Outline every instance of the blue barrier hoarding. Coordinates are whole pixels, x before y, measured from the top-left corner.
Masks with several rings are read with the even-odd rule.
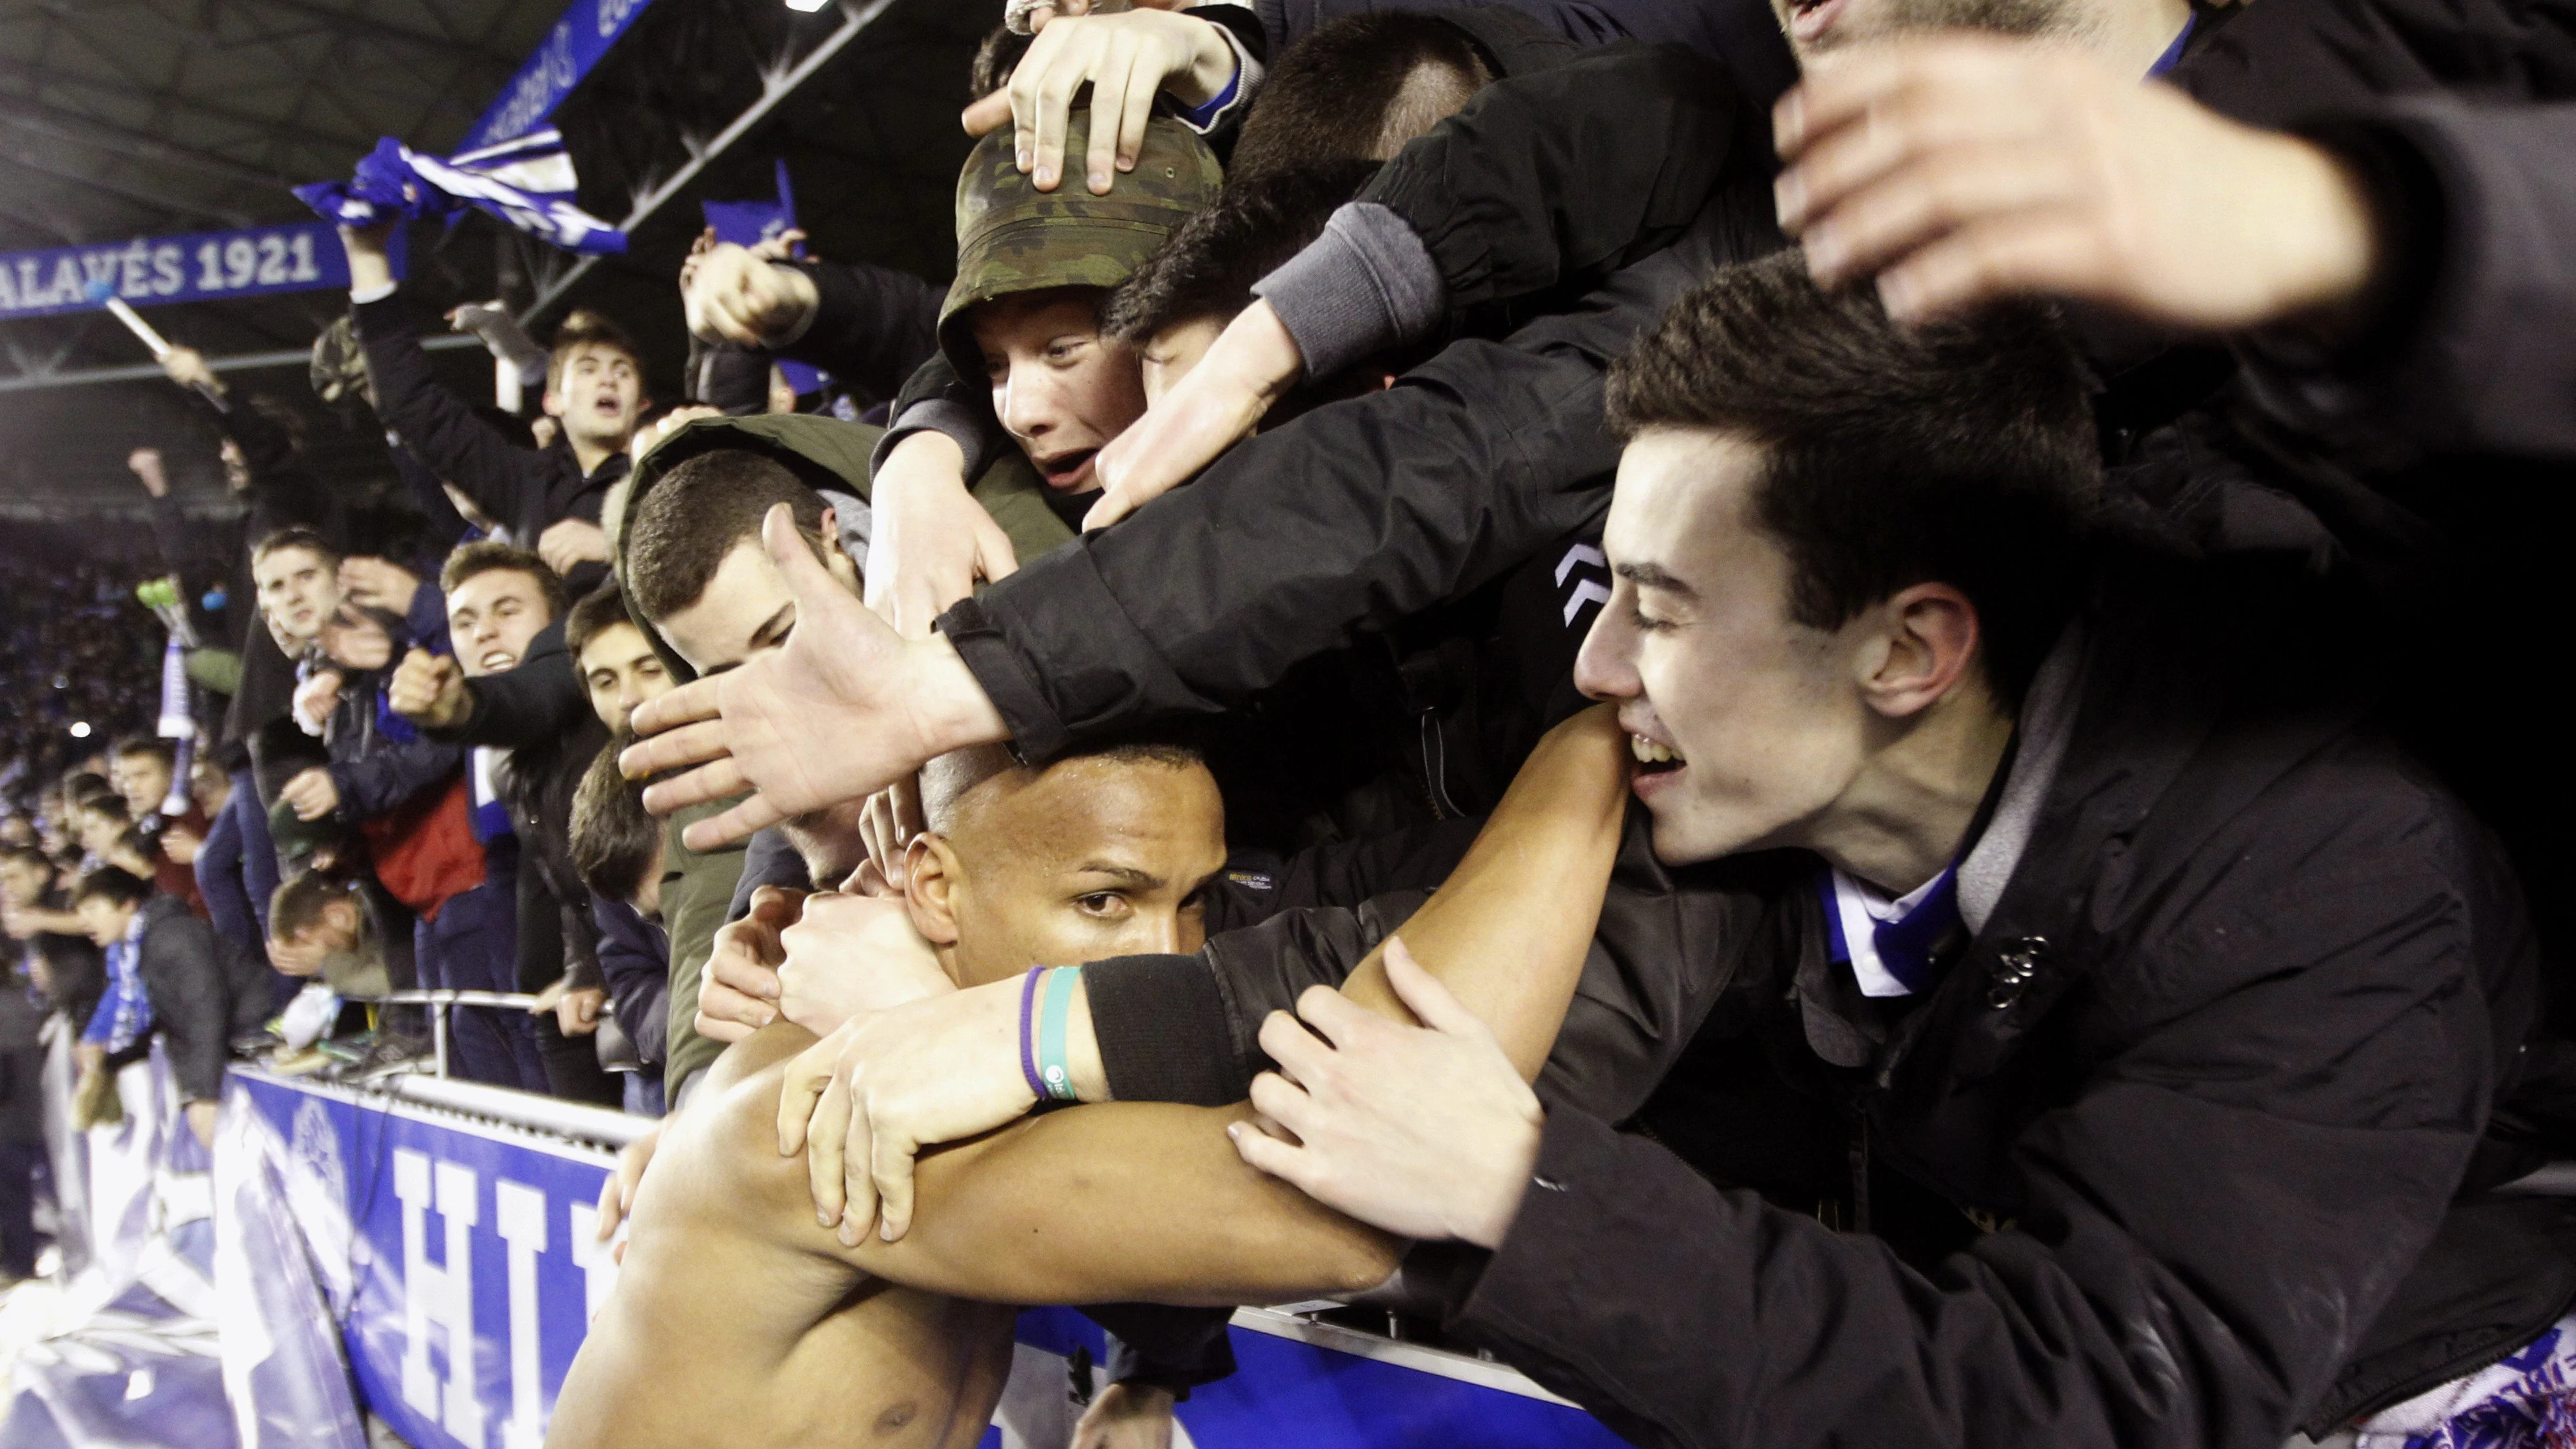
[[[319,1277],[346,1286],[333,1293],[360,1400],[417,1449],[541,1449],[544,1426],[594,1309],[613,1288],[617,1269],[595,1239],[595,1198],[612,1159],[607,1151],[389,1098],[239,1072],[242,1091],[286,1144],[289,1197],[314,1250],[346,1256],[345,1273],[326,1265]],[[1506,1367],[1254,1310],[1239,1314],[1233,1333],[1240,1371],[1181,1405],[1178,1449],[1447,1449],[1467,1443],[1501,1449],[1607,1449],[1620,1441],[1579,1410],[1547,1396]],[[1103,1358],[1098,1329],[1068,1309],[1038,1309],[1022,1314],[1018,1368],[986,1449],[1061,1449],[1076,1410],[1064,1406],[1067,1358],[1080,1346]]]
[[[90,285],[101,281],[128,303],[137,307],[349,286],[346,259],[334,229],[327,222],[313,221],[238,230],[135,239],[125,242],[0,254],[0,320],[98,309],[104,303],[90,299]]]

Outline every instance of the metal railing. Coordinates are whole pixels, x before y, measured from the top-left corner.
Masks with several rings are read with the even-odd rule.
[[[534,994],[445,989],[412,989],[343,999],[373,1006],[421,1006],[429,1009],[432,1044],[432,1072],[406,1071],[380,1080],[377,1088],[412,1101],[499,1121],[511,1125],[622,1148],[651,1128],[654,1120],[611,1109],[515,1089],[455,1079],[449,1076],[449,1010],[461,1006],[529,1012],[540,1000]]]
[[[448,1032],[448,1009],[455,1006],[468,1006],[513,1009],[524,1013],[532,1011],[538,1000],[534,994],[445,989],[413,989],[392,991],[376,996],[342,998],[371,1006],[394,1005],[420,1005],[429,1007],[435,1075],[443,1079],[449,1077]]]

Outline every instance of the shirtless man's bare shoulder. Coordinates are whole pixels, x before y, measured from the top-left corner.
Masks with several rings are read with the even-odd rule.
[[[916,1446],[927,1449],[972,1445],[983,1432],[1010,1366],[1012,1309],[921,1292],[875,1279],[846,1262],[832,1231],[814,1220],[802,1157],[780,1157],[774,1142],[778,1078],[785,1062],[814,1038],[783,1024],[738,1043],[713,1067],[687,1112],[673,1118],[635,1201],[626,1264],[559,1396],[548,1440],[552,1449],[791,1445]]]

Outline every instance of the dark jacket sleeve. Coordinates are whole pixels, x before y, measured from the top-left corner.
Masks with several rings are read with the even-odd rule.
[[[896,397],[917,368],[937,354],[936,320],[947,289],[901,271],[864,262],[845,263],[810,261],[793,263],[816,284],[817,307],[805,330],[790,342],[775,349],[778,354],[829,371],[835,379],[874,400]]]
[[[774,885],[794,891],[811,891],[814,887],[802,856],[780,828],[772,827],[756,832],[745,844],[741,868],[724,919],[728,923],[748,916],[752,895],[763,885]]]
[[[451,548],[471,530],[472,525],[458,512],[434,473],[404,445],[388,439],[388,454],[396,472],[426,518],[429,538],[442,548]]]
[[[1447,879],[1476,837],[1483,821],[1478,817],[1435,822],[1362,839],[1326,842],[1282,858],[1270,852],[1238,852],[1210,891],[1205,916],[1210,936],[1253,925],[1283,911],[1319,906],[1353,906],[1392,891],[1435,888]]]
[[[511,526],[547,514],[549,470],[540,455],[516,445],[482,419],[435,378],[404,298],[399,294],[354,306],[357,330],[375,386],[377,414],[432,473],[459,488],[491,517]]]
[[[766,412],[772,355],[768,351],[725,343],[707,343],[692,337],[687,358],[683,402],[713,407],[729,416],[748,416]]]
[[[1623,1122],[1646,1102],[1683,1053],[1719,998],[1744,977],[1747,962],[1764,957],[1795,959],[1804,919],[1777,903],[1804,898],[1782,875],[1806,869],[1765,858],[1675,870],[1654,857],[1649,820],[1639,806],[1631,810],[1595,936],[1536,1089],[1550,1108],[1565,1105]],[[1094,964],[1084,973],[1091,1014],[1113,1097],[1221,1106],[1244,1098],[1254,1076],[1271,1065],[1257,1043],[1260,1026],[1271,1011],[1293,1010],[1296,997],[1311,985],[1337,986],[1427,898],[1428,889],[1394,890],[1351,909],[1321,908],[1283,912],[1258,926],[1214,936],[1197,956],[1141,956]]]
[[[1349,641],[1363,625],[1399,619],[1470,590],[1542,544],[1587,524],[1605,509],[1618,450],[1601,417],[1607,338],[1600,349],[1461,341],[1384,392],[1319,409],[1239,444],[1190,486],[1158,499],[1113,529],[1085,534],[950,610],[940,622],[1030,758],[1049,758],[1080,742],[1157,718],[1215,714],[1280,680],[1296,662]],[[1195,560],[1186,571],[1168,566],[1176,556]]]
[[[659,931],[630,906],[593,895],[591,906],[598,933],[598,959],[618,1022],[647,1064],[659,1065],[668,1053],[663,1007],[668,987],[667,949]]]
[[[2301,1420],[2440,1224],[2482,1127],[2497,1067],[2468,908],[2452,879],[2409,862],[2394,841],[2364,870],[2325,871],[2290,845],[2279,891],[2228,901],[2227,924],[2192,906],[2142,942],[2101,990],[2126,993],[2138,1029],[2090,1046],[2081,1083],[2011,1138],[1993,1176],[2017,1193],[2010,1224],[1923,1270],[1907,1265],[1880,1239],[1827,1231],[1814,1218],[1711,1183],[1663,1148],[1572,1108],[1551,1108],[1534,1174],[1506,1238],[1450,1314],[1450,1324],[1642,1445],[1825,1444],[2216,1446],[2274,1449]]]
[[[1477,308],[1524,299],[1598,277],[1670,245],[1692,223],[1731,160],[1741,108],[1723,65],[1681,46],[1622,44],[1560,67],[1498,81],[1390,160],[1317,241],[1257,286],[1300,345],[1312,376],[1329,376],[1363,357],[1420,341]]]
[[[2569,158],[2576,155],[2576,105],[2471,105],[2447,98],[2423,98],[2312,123],[2307,131],[2353,160],[2369,181],[2386,246],[2388,272],[2361,336],[2330,352],[2302,351],[2291,339],[2258,339],[2243,351],[2263,394],[2296,420],[2383,436],[2425,448],[2576,460],[2576,280],[2566,262],[2576,251],[2576,187],[2568,183]]]
[[[593,717],[589,700],[565,643],[563,621],[557,619],[538,634],[521,664],[509,670],[464,681],[471,711],[464,722],[452,730],[425,732],[450,743],[517,749],[547,745],[577,731]]]
[[[170,911],[149,927],[142,966],[156,1030],[162,1037],[175,1080],[184,1100],[219,1099],[231,1021],[229,991],[210,925],[183,911]]]
[[[959,378],[945,356],[935,350],[916,369],[897,394],[888,414],[892,423],[880,437],[871,458],[871,475],[903,438],[919,431],[937,431],[955,440],[964,456],[963,477],[977,480],[1004,450],[1016,446],[994,416],[989,391]]]
[[[404,744],[385,743],[356,761],[331,763],[329,769],[340,796],[339,818],[353,824],[380,816],[406,803],[424,791],[442,784],[458,769],[464,754],[454,745],[422,738]]]
[[[1279,681],[1290,666],[1379,625],[1463,594],[1560,538],[1592,526],[1605,511],[1620,447],[1602,418],[1606,367],[1687,288],[1721,264],[1765,254],[1780,245],[1768,184],[1748,177],[1718,190],[1682,242],[1617,273],[1566,312],[1530,323],[1504,341],[1461,340],[1384,391],[1328,405],[1239,443],[1188,486],[1155,500],[1115,527],[1084,535],[951,609],[939,622],[1007,723],[1020,750],[1035,759],[1149,720],[1216,713]]]

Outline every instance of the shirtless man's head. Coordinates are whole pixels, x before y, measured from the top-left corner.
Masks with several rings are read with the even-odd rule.
[[[1171,746],[1129,745],[1036,768],[1017,765],[999,746],[963,751],[933,761],[922,776],[926,830],[909,848],[906,896],[915,927],[935,946],[959,986],[977,985],[1041,965],[1072,964],[1130,954],[1195,952],[1204,941],[1203,887],[1225,862],[1223,803],[1213,778],[1194,752]]]

